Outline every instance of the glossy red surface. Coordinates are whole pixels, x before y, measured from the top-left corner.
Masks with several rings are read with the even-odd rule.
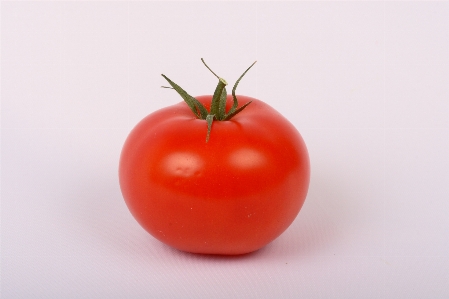
[[[130,133],[124,145],[121,156],[119,170],[120,186],[128,208],[139,223],[155,238],[175,248],[188,252],[212,254],[242,254],[257,250],[275,239],[293,222],[304,202],[308,189],[310,173],[308,153],[304,142],[296,128],[280,114],[264,102],[246,96],[238,96],[240,106],[252,100],[247,108],[229,121],[213,121],[210,139],[206,144],[206,121],[197,119],[184,102],[157,111],[144,118]],[[210,109],[211,96],[199,96],[198,100]],[[228,96],[227,110],[232,104],[232,98]]]

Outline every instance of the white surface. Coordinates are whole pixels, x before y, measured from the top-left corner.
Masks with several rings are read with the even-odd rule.
[[[1,233],[1,298],[410,298],[449,298],[449,2],[93,2],[1,2],[1,118],[2,122]],[[173,91],[158,88],[165,83],[160,74],[164,73],[194,95],[212,93],[217,80],[200,64],[201,56],[220,75],[233,83],[254,60],[259,61],[239,85],[239,92],[264,100],[285,115],[301,131],[310,151],[312,171],[310,191],[303,209],[291,227],[278,239],[257,253],[239,257],[218,257],[187,254],[171,249],[152,238],[134,220],[125,206],[118,187],[117,168],[121,147],[130,129],[148,113],[181,100]]]

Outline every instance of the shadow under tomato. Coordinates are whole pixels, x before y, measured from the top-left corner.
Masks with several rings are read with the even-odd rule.
[[[176,249],[164,244],[166,250],[171,252],[173,254],[188,259],[192,259],[206,261],[224,262],[235,261],[250,260],[258,258],[263,255],[266,247],[264,247],[258,250],[248,253],[236,255],[228,255],[212,254],[208,254],[192,253],[183,251]]]

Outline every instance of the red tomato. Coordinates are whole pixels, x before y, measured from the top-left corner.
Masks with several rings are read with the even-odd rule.
[[[308,153],[304,141],[294,126],[279,113],[262,101],[244,96],[238,96],[239,103],[245,104],[252,100],[252,104],[228,121],[213,121],[209,141],[205,142],[207,124],[204,119],[198,119],[184,101],[157,111],[147,116],[132,130],[125,143],[120,157],[119,176],[121,189],[128,208],[142,227],[158,240],[180,250],[196,253],[234,255],[252,252],[266,245],[287,229],[299,212],[304,202],[308,189],[310,173]],[[212,96],[198,96],[197,100],[210,110]],[[229,110],[232,104],[232,96],[227,96],[226,109]]]

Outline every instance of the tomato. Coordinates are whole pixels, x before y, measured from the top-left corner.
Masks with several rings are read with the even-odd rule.
[[[229,120],[212,122],[209,140],[205,141],[207,124],[206,120],[197,118],[186,103],[182,102],[154,112],[146,117],[131,131],[124,144],[119,163],[119,180],[123,196],[130,211],[140,225],[154,237],[164,243],[180,250],[195,253],[233,255],[248,253],[259,249],[275,239],[288,228],[299,212],[305,200],[309,184],[310,168],[306,146],[299,133],[291,123],[266,103],[256,99],[240,95],[237,100],[243,105],[252,104]],[[208,110],[212,109],[213,95],[195,97]],[[233,103],[233,96],[226,96],[226,110],[231,110]]]

